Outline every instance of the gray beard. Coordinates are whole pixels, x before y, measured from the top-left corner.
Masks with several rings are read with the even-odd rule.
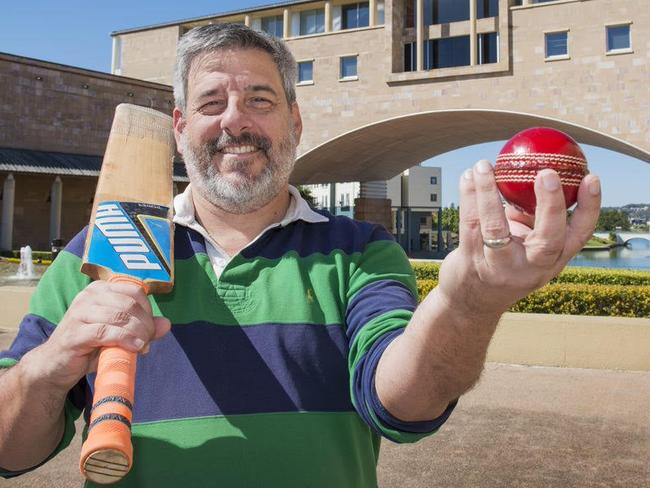
[[[273,147],[268,139],[244,134],[239,137],[231,137],[224,133],[217,139],[193,148],[185,131],[181,135],[180,141],[187,172],[193,187],[209,202],[229,213],[238,214],[247,214],[255,211],[266,205],[277,196],[282,188],[287,184],[295,163],[297,147],[293,125],[291,125],[288,136]],[[259,175],[253,176],[251,170],[253,159],[239,161],[236,166],[230,165],[228,169],[237,172],[240,177],[236,182],[223,177],[216,166],[212,161],[219,148],[236,142],[241,139],[244,144],[255,140],[266,157],[268,162]]]

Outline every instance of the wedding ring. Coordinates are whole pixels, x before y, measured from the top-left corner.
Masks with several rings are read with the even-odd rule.
[[[509,233],[506,237],[502,238],[494,239],[482,239],[485,246],[491,249],[498,249],[502,248],[506,246],[510,243],[512,239],[512,235]]]

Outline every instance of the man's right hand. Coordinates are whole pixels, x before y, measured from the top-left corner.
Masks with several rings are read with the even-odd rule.
[[[170,330],[170,321],[163,317],[153,317],[150,303],[141,287],[126,283],[110,283],[103,281],[97,281],[92,283],[76,296],[63,318],[57,326],[47,342],[27,354],[32,372],[55,387],[68,391],[86,374],[96,371],[99,352],[101,348],[108,346],[117,346],[133,352],[147,352],[150,342],[163,336]]]

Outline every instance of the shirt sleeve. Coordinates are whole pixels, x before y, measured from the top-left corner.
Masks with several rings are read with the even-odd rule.
[[[78,253],[79,243],[84,238],[81,233],[59,255],[40,280],[31,300],[28,312],[20,323],[17,335],[8,350],[0,352],[0,370],[14,367],[26,353],[46,342],[77,293],[91,281],[79,272],[81,260]],[[75,421],[80,415],[85,405],[89,389],[85,379],[81,379],[69,392],[64,405],[65,428],[62,440],[48,458],[38,465],[21,471],[10,471],[0,467],[0,476],[7,478],[18,476],[37,468],[52,458],[69,445],[75,434]]]
[[[387,231],[378,226],[373,233],[374,238],[366,247],[350,276],[346,317],[346,329],[350,345],[348,364],[350,375],[350,390],[353,405],[361,417],[377,434],[399,443],[414,442],[434,433],[444,424],[456,405],[456,401],[452,402],[439,418],[421,422],[404,422],[392,416],[380,402],[375,387],[375,375],[379,359],[390,343],[402,333],[410,320],[417,305],[417,287],[415,277],[407,257],[400,246],[386,236]]]

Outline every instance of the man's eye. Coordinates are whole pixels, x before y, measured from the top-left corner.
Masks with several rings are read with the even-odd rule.
[[[273,106],[273,102],[270,100],[266,98],[262,97],[255,97],[250,99],[250,104],[255,108],[270,108]]]
[[[206,112],[211,113],[216,112],[221,110],[225,107],[225,103],[223,101],[217,100],[213,100],[203,104],[200,108],[201,113],[202,112]]]

